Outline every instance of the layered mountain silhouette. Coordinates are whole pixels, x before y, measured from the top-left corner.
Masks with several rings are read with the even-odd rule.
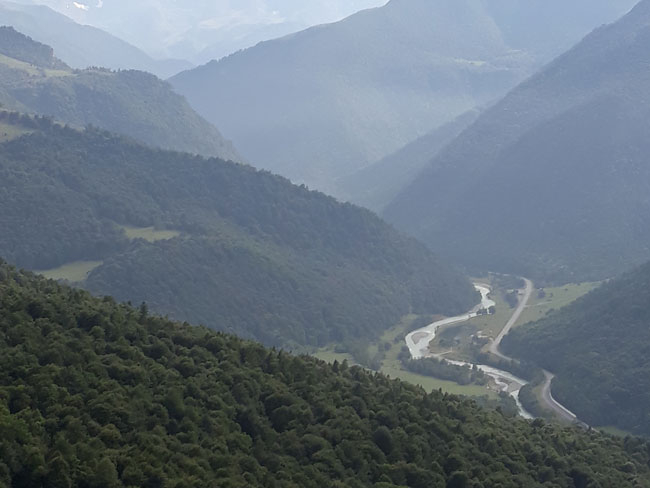
[[[70,2],[66,0],[14,0],[21,3],[34,3],[43,4],[73,19],[80,24],[95,26],[121,38],[157,57],[185,59],[204,63],[272,38],[298,31],[313,25],[339,20],[359,10],[384,4],[387,0],[315,0],[308,2],[298,2],[294,0],[240,0],[233,2],[206,0],[193,0],[189,2],[180,2],[176,0],[118,0]]]
[[[112,69],[135,69],[149,72],[165,78],[191,67],[191,62],[169,59],[158,60],[151,57],[136,47],[100,29],[86,25],[78,24],[68,17],[43,5],[23,4],[2,0],[0,4],[0,25],[9,25],[40,42],[52,46],[59,57],[72,67],[80,69],[99,66]]]
[[[473,109],[444,125],[408,144],[394,153],[360,170],[347,178],[340,180],[338,193],[342,198],[379,212],[397,196],[404,188],[408,186],[439,152],[450,143],[465,129],[475,121],[480,113],[479,109]]]
[[[318,188],[336,192],[336,181],[389,154],[477,105],[501,95],[523,77],[530,60],[525,54],[511,51],[501,38],[497,27],[469,0],[456,1],[394,0],[384,7],[360,12],[338,23],[315,27],[280,39],[259,44],[255,47],[174,77],[170,81],[203,116],[222,128],[235,143],[245,149],[244,156],[255,164]]]
[[[244,156],[255,164],[340,196],[339,182],[473,108],[487,104],[502,96],[538,66],[569,47],[601,22],[614,20],[624,9],[623,4],[600,1],[589,5],[596,13],[571,26],[561,40],[550,43],[541,34],[529,38],[529,33],[564,31],[558,24],[564,22],[566,2],[546,2],[552,22],[534,23],[542,3],[518,1],[513,9],[492,7],[492,2],[477,0],[393,0],[383,7],[360,12],[338,23],[320,26],[257,46],[174,77],[171,81],[178,91],[186,96],[196,110],[216,125],[244,151]],[[530,30],[505,32],[509,22],[532,26]]]

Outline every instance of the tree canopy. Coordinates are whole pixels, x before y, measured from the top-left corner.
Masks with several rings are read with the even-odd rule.
[[[133,308],[24,273],[2,264],[0,270],[0,483],[12,487],[118,486],[157,487],[382,487],[566,487],[589,486],[650,487],[649,446],[645,440],[614,438],[591,432],[505,418],[497,412],[481,410],[474,402],[437,392],[429,394],[420,389],[343,363],[330,365],[308,357],[298,357],[200,327],[193,327],[150,315],[145,307]]]
[[[469,309],[478,300],[470,282],[415,241],[400,234],[370,212],[291,184],[288,180],[243,165],[152,149],[93,128],[80,132],[38,119],[41,128],[29,129],[32,133],[0,145],[0,251],[8,261],[32,269],[44,270],[80,260],[102,261],[83,284],[93,292],[139,303],[145,301],[156,311],[180,319],[216,327],[275,345],[321,345],[348,338],[375,338],[409,312],[455,314]],[[127,238],[123,226],[169,229],[181,233],[177,238],[156,242]],[[30,120],[4,113],[5,121],[24,125]]]

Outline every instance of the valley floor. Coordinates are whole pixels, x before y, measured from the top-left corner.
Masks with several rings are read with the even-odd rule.
[[[477,355],[487,353],[496,360],[514,361],[499,351],[500,342],[512,327],[520,327],[572,302],[596,287],[599,283],[568,284],[557,288],[536,289],[531,281],[524,279],[525,287],[521,290],[507,289],[484,278],[476,281],[489,288],[489,296],[484,294],[483,307],[495,304],[494,315],[477,315],[478,306],[465,315],[452,318],[436,317],[419,328],[413,326],[418,320],[422,322],[423,318],[412,315],[403,318],[402,322],[384,333],[378,343],[367,345],[360,355],[359,346],[347,347],[340,345],[322,349],[314,353],[316,357],[330,362],[347,360],[349,364],[360,364],[390,376],[422,387],[429,391],[440,389],[445,392],[475,397],[487,396],[496,400],[499,391],[507,391],[517,398],[518,390],[527,383],[504,371],[487,366],[483,366],[492,379],[487,386],[474,384],[462,385],[454,382],[417,374],[406,370],[399,356],[404,346],[404,337],[412,354],[414,337],[429,344],[425,356],[443,358],[459,365],[466,364],[472,366],[477,363]],[[572,424],[580,423],[575,415],[555,400],[552,394],[553,373],[544,370],[544,381],[532,389],[540,405],[549,417]],[[515,292],[519,300],[513,309],[507,304],[506,295]],[[519,405],[520,411],[526,415],[525,410]]]

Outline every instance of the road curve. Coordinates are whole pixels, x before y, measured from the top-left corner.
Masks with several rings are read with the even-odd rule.
[[[586,428],[590,427],[578,419],[576,415],[554,399],[552,393],[552,382],[555,376],[547,370],[543,370],[545,377],[545,382],[542,391],[542,397],[545,402],[559,417],[572,423],[578,424]]]
[[[529,301],[534,288],[533,284],[530,280],[523,278],[525,282],[524,294],[517,308],[505,326],[494,341],[490,344],[489,349],[490,353],[506,361],[517,361],[512,358],[501,353],[499,350],[500,345],[504,337],[508,334],[523,312]],[[550,410],[557,414],[560,418],[572,423],[576,423],[586,427],[589,427],[579,420],[577,416],[572,412],[554,399],[552,393],[552,381],[556,376],[544,369],[545,382],[542,388],[542,398]]]

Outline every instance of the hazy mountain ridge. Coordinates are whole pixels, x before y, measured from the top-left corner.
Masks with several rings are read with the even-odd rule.
[[[647,120],[650,108],[647,103],[648,55],[649,40],[645,26],[650,23],[649,3],[644,1],[619,22],[597,30],[575,47],[515,89],[503,100],[487,111],[436,158],[429,166],[385,211],[386,218],[422,239],[436,244],[443,253],[478,269],[492,269],[518,273],[541,280],[576,281],[609,277],[650,258],[646,194],[650,189],[650,170],[644,163],[643,155],[647,149]],[[488,207],[488,214],[476,210]]]
[[[235,338],[151,316],[143,306],[139,310],[21,273],[0,262],[0,424],[5,434],[0,439],[0,480],[7,485],[174,486],[286,487],[348,486],[382,488],[448,486],[475,486],[533,487],[551,483],[564,488],[593,485],[648,488],[648,443],[630,438],[625,441],[597,434],[504,418],[501,413],[482,411],[472,402],[437,392],[427,394],[421,389],[345,364],[328,365],[310,358],[296,357]]]
[[[532,72],[536,67],[562,52],[600,23],[613,20],[635,1],[589,3],[590,13],[582,18],[563,2],[515,2],[510,8],[498,8],[484,0],[448,0],[433,2],[421,0],[393,0],[383,7],[361,12],[335,24],[321,26],[266,43],[176,76],[171,81],[199,112],[218,126],[241,148],[248,159],[258,165],[347,199],[346,179],[361,169],[376,162],[471,109],[492,103]],[[510,32],[505,28],[513,22],[531,26]],[[546,6],[548,22],[536,22]],[[567,27],[564,15],[570,11],[574,23]],[[552,42],[550,32],[564,33],[560,39]]]
[[[22,3],[42,3],[82,24],[95,26],[128,41],[156,57],[173,57],[203,63],[254,45],[259,42],[303,29],[313,25],[336,21],[359,10],[380,5],[387,0],[313,0],[309,2],[297,2],[293,0],[239,0],[235,2],[218,2],[207,0],[194,0],[190,2],[181,2],[170,0],[113,0],[102,2],[77,2],[78,7],[65,0],[22,0]],[[141,22],[144,17],[147,21]]]
[[[242,165],[152,149],[93,129],[82,133],[41,122],[30,134],[0,145],[1,224],[0,253],[13,262],[34,269],[45,269],[80,260],[105,262],[88,276],[85,286],[98,293],[114,295],[121,300],[147,301],[151,308],[174,317],[219,327],[272,344],[321,345],[350,338],[375,337],[410,311],[453,314],[469,309],[478,298],[469,281],[431,254],[423,245],[396,232],[372,213],[290,184],[287,180]],[[129,240],[121,226],[148,227],[178,231],[178,237],[152,243],[141,240]]]
[[[483,4],[498,26],[506,43],[515,49],[523,49],[540,60],[549,60],[569,49],[583,37],[603,24],[611,23],[630,11],[638,2],[638,0],[574,0],[570,2],[559,0],[485,0]]]
[[[52,46],[59,57],[73,68],[82,69],[93,66],[99,66],[114,69],[136,69],[151,72],[161,77],[166,78],[192,66],[190,62],[170,59],[158,60],[152,58],[134,46],[108,33],[94,27],[78,24],[69,18],[42,5],[26,5],[2,0],[0,4],[0,25],[9,25],[42,43]]]
[[[137,71],[124,71],[114,72],[104,69],[71,70],[65,65],[36,67],[8,59],[0,60],[0,87],[4,93],[0,93],[0,101],[6,108],[50,116],[62,122],[79,127],[93,125],[131,137],[153,146],[236,160],[242,160],[231,143],[223,138],[217,129],[194,112],[184,99],[173,91],[167,83],[148,73]],[[29,53],[35,59],[49,48],[11,29],[5,29],[0,40],[2,50],[7,53],[11,46],[20,44],[23,57]]]
[[[479,116],[480,110],[471,110],[455,119],[408,144],[396,152],[369,166],[362,169],[353,175],[339,182],[340,194],[346,199],[380,213],[397,195],[415,179],[420,172],[444,147],[450,143]]]
[[[317,27],[280,39],[259,44],[255,47],[174,77],[170,81],[207,118],[221,127],[237,146],[246,147],[244,155],[256,164],[319,188],[336,191],[336,181],[400,148],[411,141],[461,114],[502,94],[524,76],[529,61],[525,54],[512,52],[501,40],[497,29],[472,1],[444,2],[438,7],[420,0],[394,1],[384,7],[360,12],[338,23]],[[464,35],[451,34],[455,29]]]
[[[503,342],[503,349],[514,355],[532,360],[557,374],[553,390],[558,399],[578,414],[580,418],[594,425],[613,426],[642,435],[650,435],[647,413],[650,406],[650,381],[647,374],[650,364],[647,352],[650,340],[650,264],[609,282],[567,307],[552,313],[540,321],[515,329]]]

